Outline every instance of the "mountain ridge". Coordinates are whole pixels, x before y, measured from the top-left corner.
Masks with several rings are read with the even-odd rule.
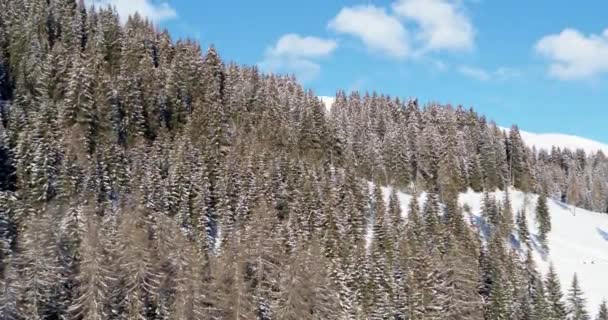
[[[526,130],[520,130],[522,138],[529,147],[535,147],[540,150],[541,149],[549,151],[554,147],[565,148],[573,150],[582,149],[587,153],[593,153],[601,151],[605,154],[608,154],[608,144],[592,139],[581,136],[561,133],[538,133]],[[319,96],[319,99],[322,101],[328,112],[330,111],[332,106],[335,101],[335,97],[327,96]],[[498,127],[508,132],[511,130],[506,127]]]

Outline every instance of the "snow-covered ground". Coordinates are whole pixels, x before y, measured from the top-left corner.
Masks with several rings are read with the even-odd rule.
[[[581,286],[587,299],[589,311],[594,315],[603,299],[608,297],[608,215],[573,207],[557,201],[549,199],[548,203],[551,215],[552,229],[548,237],[549,253],[545,256],[537,246],[534,252],[534,257],[541,270],[546,271],[552,261],[560,280],[565,294],[569,289],[574,273],[578,275]],[[535,208],[538,196],[531,194],[527,195],[517,190],[511,190],[510,194],[514,213],[524,208],[524,203],[531,232],[537,234],[537,225],[535,217]],[[482,194],[470,191],[460,197],[461,204],[468,204],[472,209],[473,215],[479,216],[481,210]],[[503,199],[504,192],[495,192],[496,199]]]
[[[597,312],[598,308],[603,299],[608,299],[608,214],[603,214],[572,207],[560,202],[549,199],[548,203],[552,221],[552,230],[548,237],[549,253],[545,255],[536,245],[534,251],[534,258],[541,271],[545,272],[552,262],[561,281],[562,291],[566,294],[571,284],[574,273],[578,275],[580,284],[587,300],[589,310],[594,317]],[[520,191],[511,189],[510,194],[514,215],[525,206],[530,230],[534,235],[538,232],[535,216],[535,208],[538,196],[533,194],[525,194]],[[468,217],[470,221],[476,221],[481,215],[481,207],[483,194],[470,191],[459,196],[461,205],[467,204],[471,209],[472,216]],[[407,209],[411,196],[402,192],[398,193],[403,215],[407,216]],[[504,192],[498,191],[494,193],[495,199],[503,200]],[[383,187],[383,193],[387,202],[391,189]],[[425,196],[423,194],[419,200],[421,205]]]
[[[534,146],[538,149],[551,150],[553,146],[562,148],[567,148],[571,150],[583,149],[588,153],[593,153],[601,151],[608,155],[608,144],[582,137],[571,135],[556,133],[534,133],[520,130],[521,137],[527,145],[531,147]],[[500,127],[504,130],[509,131],[508,128]]]

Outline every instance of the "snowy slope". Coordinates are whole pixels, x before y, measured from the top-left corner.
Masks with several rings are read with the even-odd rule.
[[[552,262],[560,279],[564,295],[570,286],[574,273],[576,272],[588,303],[588,309],[592,315],[596,314],[598,307],[604,298],[608,299],[608,224],[608,215],[571,207],[560,202],[549,199],[548,203],[552,220],[552,230],[548,236],[549,252],[546,256],[536,245],[534,251],[535,262],[544,273]],[[533,194],[526,194],[511,188],[510,193],[514,213],[525,207],[531,233],[536,234],[536,221],[534,213],[538,196]],[[468,221],[476,221],[476,217],[481,217],[481,206],[483,194],[470,191],[459,196],[461,205],[467,204],[471,209],[472,216]],[[398,193],[403,215],[407,215],[408,204],[412,197],[404,193]],[[383,187],[383,193],[387,202],[391,189]],[[504,192],[499,191],[494,194],[498,200],[503,200]],[[424,193],[419,199],[421,206],[424,201]],[[371,229],[367,236],[371,237]]]
[[[608,280],[606,276],[608,269],[608,215],[571,207],[563,203],[549,199],[548,203],[552,221],[552,230],[548,236],[549,253],[546,257],[537,246],[534,253],[535,261],[544,272],[552,261],[560,278],[564,294],[568,290],[575,272],[577,273],[588,303],[588,309],[595,315],[598,307],[604,298],[608,298]],[[532,233],[536,233],[536,221],[534,213],[538,195],[526,194],[516,190],[511,190],[511,197],[514,213],[523,208],[527,201],[525,209]],[[460,197],[461,204],[468,204],[472,209],[472,213],[478,217],[481,213],[482,194],[470,191]],[[495,195],[498,200],[503,198],[503,192],[497,192]]]
[[[524,131],[520,131],[522,138],[526,144],[531,147],[535,145],[537,149],[551,150],[554,145],[561,148],[567,148],[571,150],[582,149],[589,153],[594,153],[600,150],[607,154],[608,154],[608,144],[603,143],[593,140],[577,136],[555,133],[533,133]],[[509,131],[508,127],[503,129]]]
[[[335,97],[325,96],[319,96],[318,98],[323,102],[326,108],[326,109],[328,113],[331,109],[331,107],[335,101]]]

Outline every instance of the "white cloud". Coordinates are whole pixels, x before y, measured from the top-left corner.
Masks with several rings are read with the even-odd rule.
[[[303,37],[296,34],[288,34],[283,36],[277,41],[276,45],[269,49],[268,55],[277,56],[304,57],[317,57],[329,55],[332,52],[337,48],[337,43],[332,40],[323,39],[309,36]]]
[[[341,8],[343,9],[329,22],[328,28],[338,33],[348,34],[357,37],[368,47],[374,50],[382,52],[392,57],[403,58],[410,54],[410,50],[407,30],[403,26],[399,20],[395,17],[386,13],[384,9],[372,5]]]
[[[536,43],[535,48],[537,52],[550,60],[549,70],[548,68],[549,75],[562,80],[572,80],[592,77],[604,73],[608,72],[608,29],[605,29],[601,35],[591,34],[587,36],[576,30],[567,28],[558,34],[548,35],[542,38]]]
[[[482,81],[486,81],[490,80],[491,76],[490,73],[485,70],[480,68],[463,65],[459,66],[458,65],[457,71],[462,74],[468,77],[469,77]]]
[[[257,64],[262,70],[272,72],[277,72],[293,74],[303,83],[308,82],[319,76],[321,68],[319,64],[305,59],[295,58],[267,58]]]
[[[175,9],[170,6],[168,2],[156,2],[152,0],[85,0],[87,6],[104,7],[110,6],[115,7],[123,22],[131,15],[137,12],[141,15],[150,19],[155,22],[160,22],[166,20],[172,19],[177,17],[177,13]]]
[[[519,70],[507,67],[499,67],[493,71],[489,71],[485,69],[477,67],[464,65],[460,65],[455,69],[460,73],[465,76],[481,81],[498,80],[506,80],[514,78],[519,77],[521,74]]]
[[[400,0],[393,4],[393,9],[397,15],[414,22],[419,26],[419,32],[416,38],[422,42],[422,51],[437,50],[471,50],[474,46],[474,42],[475,32],[472,23],[461,7],[452,1],[446,0]]]
[[[257,64],[261,69],[267,71],[293,73],[301,82],[307,82],[315,78],[320,74],[321,66],[312,59],[328,56],[337,48],[337,43],[333,40],[307,36],[304,37],[296,34],[286,34],[279,39],[275,45],[267,49],[263,60]]]
[[[522,75],[520,71],[516,69],[507,67],[499,67],[493,73],[495,77],[496,78],[500,80],[506,80],[519,77]]]

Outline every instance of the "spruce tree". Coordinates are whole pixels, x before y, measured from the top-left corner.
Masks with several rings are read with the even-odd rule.
[[[26,319],[25,310],[18,305],[19,297],[19,289],[18,274],[13,265],[13,261],[10,259],[5,259],[3,262],[3,270],[2,274],[3,278],[0,281],[0,318],[7,319]]]
[[[588,313],[586,309],[586,301],[584,297],[581,289],[578,282],[578,278],[576,274],[574,274],[571,286],[567,296],[567,311],[569,320],[589,320],[590,318]]]
[[[87,208],[84,215],[84,237],[80,245],[81,261],[79,266],[78,285],[76,296],[72,303],[69,310],[71,315],[78,318],[97,319],[103,319],[108,317],[108,311],[106,308],[109,302],[111,284],[112,278],[109,264],[104,254],[108,244],[112,239],[104,238],[104,236],[110,236],[102,234],[96,220],[90,208]]]
[[[539,196],[535,210],[539,233],[539,238],[543,246],[543,247],[547,248],[547,237],[551,229],[551,219],[550,214],[547,203],[547,195],[544,189]]]
[[[394,237],[398,238],[403,236],[404,226],[404,222],[401,214],[402,214],[398,195],[397,190],[393,188],[390,195],[389,199],[388,208],[388,215],[390,218],[390,223],[391,231]]]
[[[440,274],[441,282],[438,293],[442,304],[442,319],[484,319],[483,308],[483,302],[476,289],[478,284],[477,279],[478,274],[476,271],[477,264],[476,257],[473,255],[474,251],[469,249],[464,242],[459,242],[449,248],[443,258],[444,266]]]
[[[495,271],[492,276],[492,286],[489,297],[489,303],[486,308],[486,318],[490,320],[504,320],[509,319],[509,314],[508,309],[510,302],[507,297],[507,294],[505,286],[505,282],[498,271]]]
[[[507,238],[511,235],[514,223],[514,219],[513,210],[511,202],[511,198],[508,187],[504,190],[504,195],[502,203],[502,213],[501,217],[503,221],[501,224],[503,229],[503,233]]]
[[[529,230],[526,215],[524,210],[520,210],[519,212],[518,210],[517,218],[518,236],[520,243],[526,245],[526,247],[530,249],[531,247],[530,231]]]
[[[597,316],[596,320],[608,320],[608,308],[606,302],[606,300],[604,300],[600,305],[599,311]]]
[[[551,316],[549,306],[546,299],[544,286],[541,280],[537,280],[535,284],[535,291],[533,295],[533,306],[532,319],[539,320],[547,320],[552,319]]]
[[[529,171],[527,151],[519,130],[518,126],[512,126],[510,131],[508,145],[510,167],[513,186],[518,189],[528,193],[532,185],[532,179]]]
[[[563,299],[563,295],[560,282],[553,265],[550,265],[549,269],[547,273],[545,281],[545,285],[549,307],[550,319],[561,320],[565,319],[567,314],[565,305]]]

